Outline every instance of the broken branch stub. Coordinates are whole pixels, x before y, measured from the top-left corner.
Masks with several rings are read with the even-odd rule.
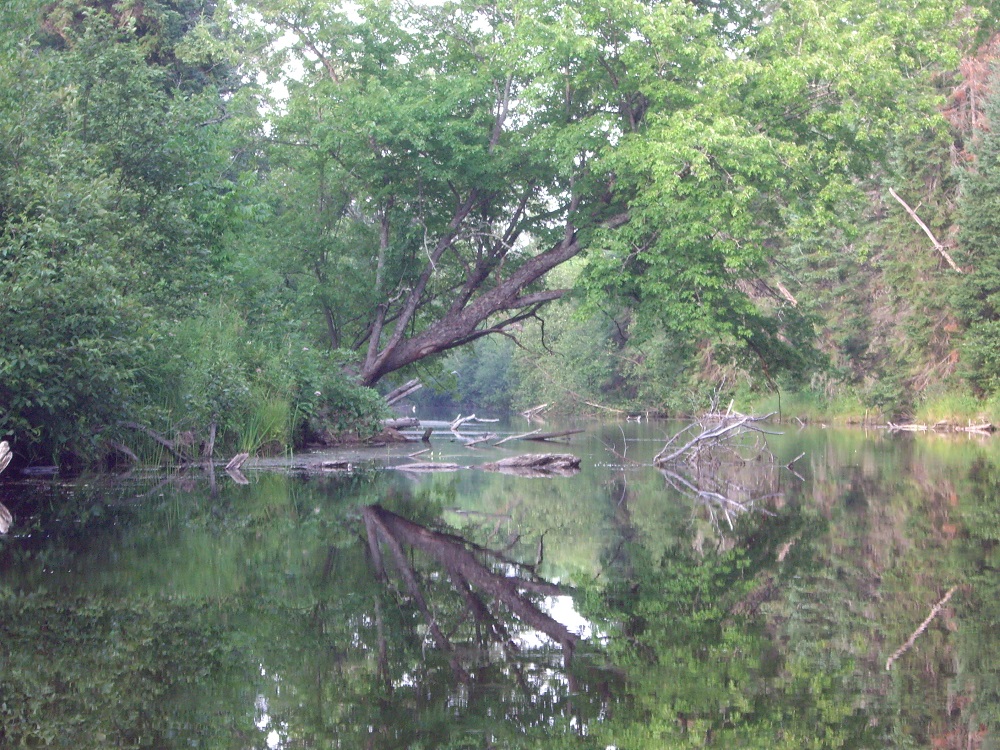
[[[13,522],[13,517],[10,511],[0,502],[0,534],[6,534]],[[12,458],[12,452],[7,441],[2,441],[0,444],[0,473],[9,465]]]

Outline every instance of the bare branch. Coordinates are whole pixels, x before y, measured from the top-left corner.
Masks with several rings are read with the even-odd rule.
[[[955,262],[942,244],[937,239],[925,223],[919,217],[913,209],[891,188],[889,188],[889,193],[904,209],[930,239],[934,245],[935,249],[940,253],[952,269],[959,273],[963,273],[961,269]]]

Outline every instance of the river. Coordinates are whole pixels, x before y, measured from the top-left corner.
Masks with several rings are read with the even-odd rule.
[[[256,461],[234,477],[222,471],[5,479],[0,499],[14,514],[14,525],[0,545],[0,747],[290,748],[984,748],[997,746],[1000,706],[1000,438],[775,426],[688,463],[655,469],[651,459],[680,425],[626,421],[545,426],[545,430],[583,428],[563,442],[466,446],[443,428],[432,437],[431,451],[410,459],[421,443]],[[568,452],[582,459],[578,474],[543,478],[484,471],[479,465],[523,452]],[[504,435],[530,430],[522,421],[465,425],[465,440],[492,430]],[[393,468],[419,461],[458,463],[456,471],[417,473]],[[351,460],[350,470],[324,470],[322,461]]]

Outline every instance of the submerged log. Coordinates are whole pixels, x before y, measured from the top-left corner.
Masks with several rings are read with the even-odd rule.
[[[399,465],[391,467],[396,470],[407,472],[414,472],[418,473],[440,471],[446,471],[448,472],[460,470],[461,466],[454,463],[417,462],[417,463]]]
[[[578,456],[570,454],[525,454],[519,456],[509,457],[496,462],[487,463],[480,466],[483,470],[494,471],[528,477],[570,476],[579,472],[581,460]]]
[[[350,471],[353,469],[353,465],[350,461],[344,460],[332,460],[328,461],[324,461],[319,464],[319,468],[325,471]]]
[[[545,441],[557,438],[569,436],[585,432],[585,430],[581,428],[555,432],[532,434],[523,436],[521,439],[536,441]]]

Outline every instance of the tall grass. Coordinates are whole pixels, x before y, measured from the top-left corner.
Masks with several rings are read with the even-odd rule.
[[[256,400],[252,408],[244,420],[236,428],[238,435],[237,446],[239,451],[254,454],[266,447],[275,452],[284,452],[290,449],[292,443],[291,438],[291,409],[288,399],[274,393],[269,393]]]
[[[866,421],[883,422],[883,416],[879,410],[867,408],[856,394],[844,392],[828,397],[823,394],[808,390],[796,392],[772,392],[752,401],[750,411],[755,414],[774,413],[784,421],[851,423]]]
[[[915,408],[914,422],[931,425],[941,422],[956,424],[974,424],[996,420],[1000,411],[1000,403],[996,400],[984,401],[966,392],[950,392],[930,396],[920,402]]]

